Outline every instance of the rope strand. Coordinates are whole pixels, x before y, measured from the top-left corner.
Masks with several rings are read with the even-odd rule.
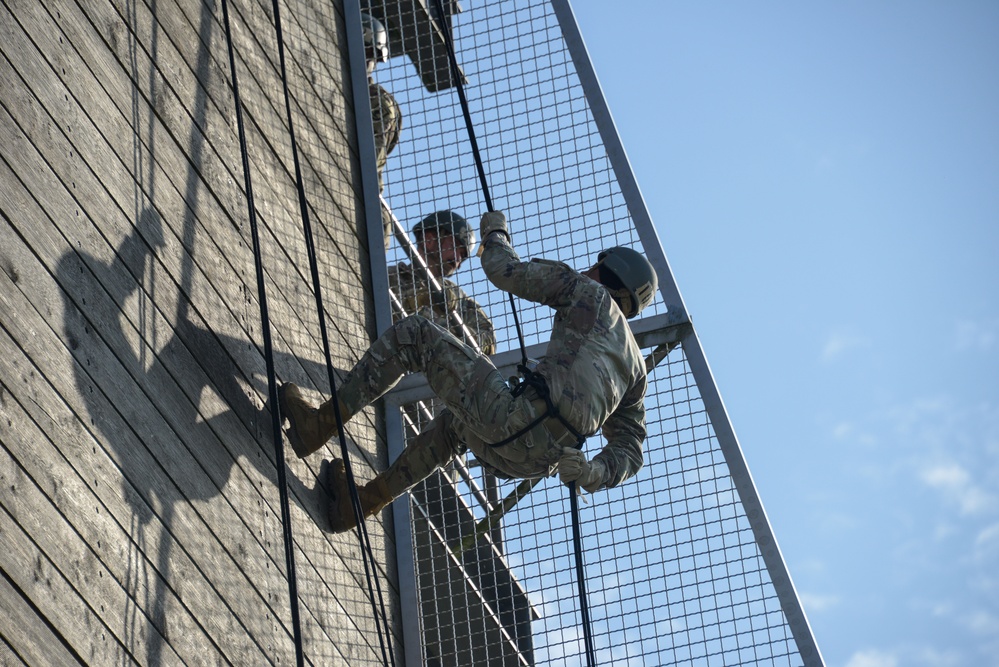
[[[363,517],[358,491],[350,460],[342,416],[340,412],[330,346],[313,232],[300,164],[298,148],[294,128],[287,74],[283,34],[278,0],[273,0],[273,9],[284,97],[295,172],[297,190],[311,274],[332,401],[335,413],[342,458],[344,462],[349,491],[357,525],[360,545],[364,558],[362,559],[369,596],[377,628],[380,648],[384,665],[395,665],[394,654],[390,649],[390,632],[387,612],[377,572],[377,563]]]
[[[483,163],[475,136],[473,125],[450,32],[445,24],[446,15],[441,0],[434,0],[447,51],[451,74],[455,84],[463,113],[474,159],[487,208],[490,213],[494,210],[489,192]],[[578,504],[576,496],[576,483],[568,484],[573,527],[575,559],[585,646],[588,667],[595,667],[596,661],[585,586],[585,573],[583,565]],[[522,366],[527,370],[528,362],[525,343],[520,323],[514,295],[510,292],[509,299],[511,313],[514,320],[522,355]],[[552,402],[548,401],[550,411]]]
[[[492,213],[494,210],[489,190],[484,167],[474,130],[468,103],[462,83],[462,75],[457,63],[452,37],[444,22],[445,13],[441,0],[434,0],[441,26],[448,57],[451,75],[454,80],[463,114],[468,135],[487,210]],[[508,294],[511,312],[513,318],[522,356],[522,364],[526,367],[528,363],[526,348],[514,295]]]
[[[576,482],[569,482],[567,486],[570,498],[570,503],[572,522],[574,551],[581,620],[583,626],[585,651],[588,667],[596,667],[596,658],[589,612],[584,563],[583,558],[581,531],[581,524],[579,513]]]
[[[291,606],[292,626],[296,652],[296,665],[304,667],[304,660],[298,598],[293,539],[291,528],[289,495],[287,485],[280,411],[274,368],[273,352],[262,262],[247,145],[243,120],[227,0],[222,0],[223,15],[231,75],[239,141],[240,145],[249,219],[253,244],[254,260],[261,314],[261,324],[268,381],[268,391],[280,497],[283,536]]]

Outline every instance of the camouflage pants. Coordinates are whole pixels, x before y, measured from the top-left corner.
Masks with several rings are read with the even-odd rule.
[[[397,495],[425,478],[468,448],[484,463],[509,477],[532,478],[549,475],[561,454],[543,426],[536,427],[502,447],[489,446],[521,432],[537,415],[535,405],[525,396],[513,397],[510,387],[488,357],[477,353],[450,333],[426,318],[416,315],[401,320],[385,332],[370,348],[347,376],[337,393],[349,414],[354,414],[387,392],[408,372],[423,372],[434,392],[447,406],[421,433],[385,475],[399,476],[391,486]]]

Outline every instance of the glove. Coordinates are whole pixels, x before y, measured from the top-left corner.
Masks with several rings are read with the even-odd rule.
[[[558,463],[559,478],[562,483],[576,482],[578,486],[591,493],[603,487],[605,481],[606,465],[597,459],[588,461],[582,451],[566,446]]]
[[[504,214],[499,211],[492,211],[484,214],[481,219],[480,228],[480,235],[483,242],[488,238],[489,234],[496,232],[502,232],[508,239],[510,238],[506,219]]]

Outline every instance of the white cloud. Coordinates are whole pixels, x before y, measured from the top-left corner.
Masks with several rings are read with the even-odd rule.
[[[960,466],[954,463],[946,465],[940,465],[924,470],[922,474],[923,481],[933,487],[937,488],[958,487],[967,483],[969,478],[968,473]]]
[[[996,498],[972,482],[971,476],[967,470],[955,462],[948,462],[924,468],[920,474],[921,480],[930,487],[942,492],[948,500],[957,504],[962,514],[966,515],[977,514],[991,510],[996,506]]]
[[[912,660],[929,667],[955,667],[965,663],[964,656],[957,652],[952,650],[948,650],[942,651],[938,649],[930,647],[924,647],[918,651]]]
[[[854,653],[847,662],[846,667],[896,667],[898,664],[898,659],[895,654],[875,649],[868,649]]]
[[[877,649],[866,649],[854,653],[847,662],[845,667],[897,667],[901,665],[919,665],[923,667],[957,667],[968,663],[964,656],[959,652],[952,649],[942,649],[938,647],[925,645],[921,646],[908,645],[901,648],[897,651],[889,651]]]
[[[973,632],[981,636],[994,637],[999,636],[999,617],[987,611],[979,609],[972,612],[962,617],[962,622]]]
[[[869,346],[869,342],[867,338],[847,332],[834,332],[828,336],[820,354],[821,361],[826,362],[830,362],[853,350],[864,348]]]
[[[937,601],[930,609],[932,615],[937,618],[950,618],[955,612],[954,604],[949,601]]]
[[[835,595],[823,595],[803,593],[799,596],[807,614],[820,613],[838,605],[840,601],[840,597]]]
[[[975,544],[979,549],[988,550],[999,546],[999,522],[989,526],[980,531],[976,537]]]
[[[870,433],[862,431],[854,424],[850,422],[842,422],[834,425],[832,434],[835,439],[843,441],[852,441],[865,446],[874,446],[878,444],[878,438],[874,435]]]
[[[990,351],[995,345],[999,336],[997,332],[999,325],[995,322],[982,323],[968,320],[958,322],[955,338],[957,350]]]

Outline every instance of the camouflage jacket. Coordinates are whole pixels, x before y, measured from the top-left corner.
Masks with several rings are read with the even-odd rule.
[[[471,332],[476,343],[482,352],[490,355],[496,352],[496,342],[493,325],[483,309],[456,284],[445,278],[439,279],[445,293],[444,299],[441,295],[432,292],[425,279],[418,275],[410,264],[400,263],[389,268],[389,287],[399,299],[406,314],[419,314],[433,321],[453,334],[460,340],[467,341],[466,337],[453,313],[457,312],[465,326]],[[397,314],[396,321],[401,319]]]
[[[637,473],[643,465],[642,445],[646,436],[644,398],[647,384],[644,360],[626,319],[606,288],[562,263],[536,259],[523,263],[502,234],[493,234],[483,242],[482,266],[489,280],[499,288],[521,298],[549,306],[555,310],[551,336],[545,357],[536,369],[544,378],[561,415],[582,434],[594,434],[600,429],[607,443],[595,457],[607,466],[606,487],[615,486]]]
[[[376,153],[376,164],[379,182],[379,190],[383,188],[382,173],[388,156],[398,143],[402,126],[402,112],[395,98],[383,87],[376,83],[369,76],[369,93]]]

